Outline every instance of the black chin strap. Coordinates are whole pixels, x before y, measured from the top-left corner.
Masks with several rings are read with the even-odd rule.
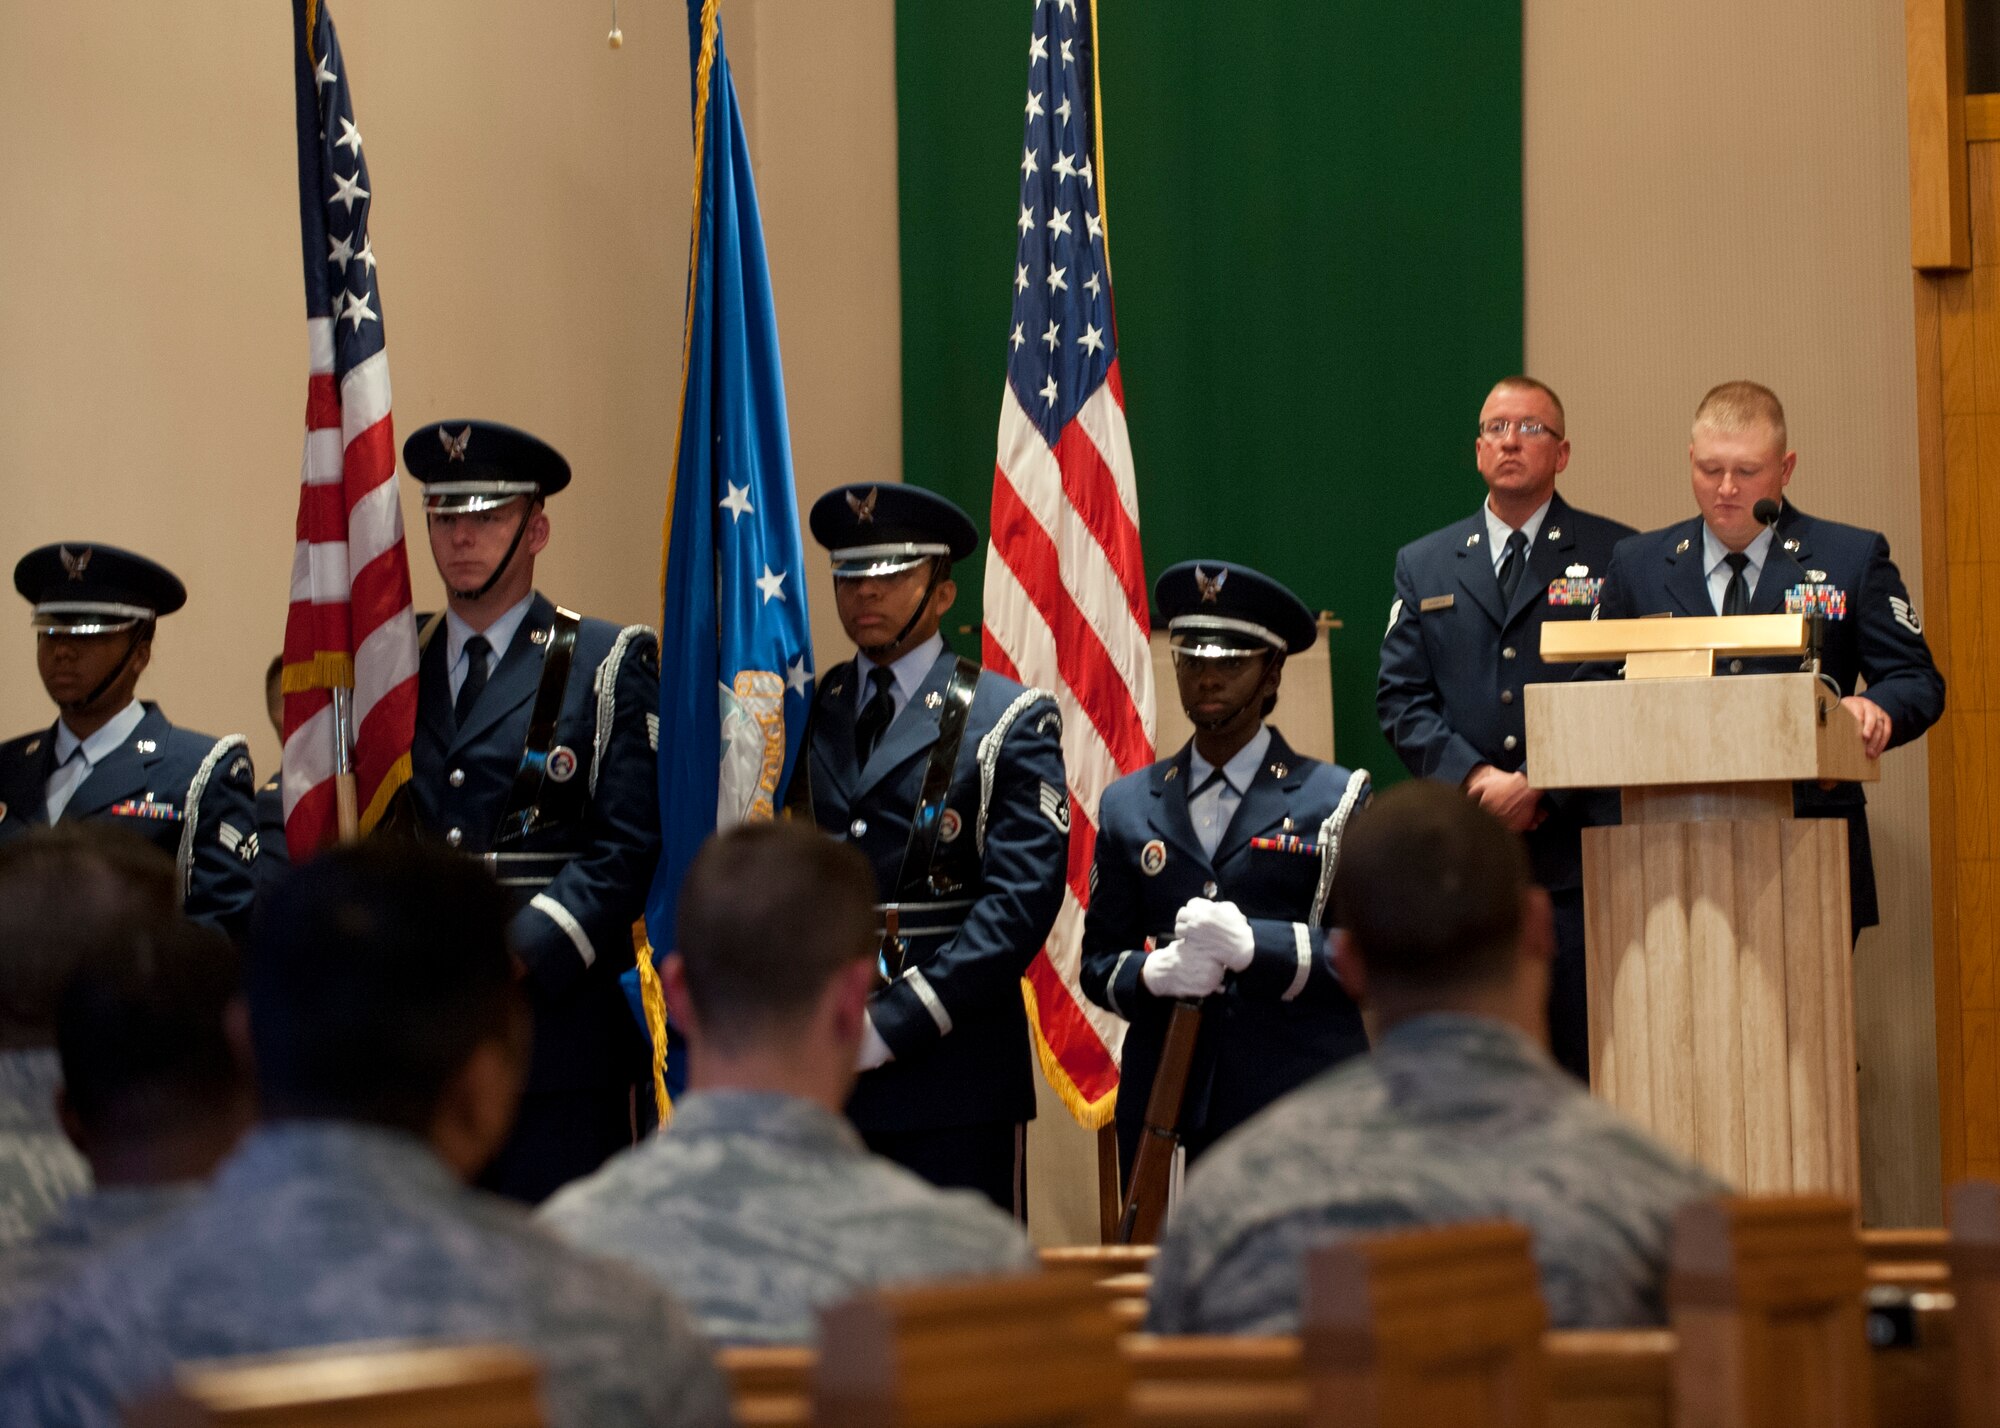
[[[1194,727],[1204,732],[1214,732],[1227,726],[1255,701],[1263,699],[1260,687],[1226,714],[1207,721],[1189,719]],[[1266,674],[1268,675],[1275,664],[1280,664],[1285,656],[1273,649],[1267,657]]]
[[[862,654],[880,663],[888,652],[897,648],[921,620],[940,578],[944,563],[937,558],[932,556],[930,575],[923,594],[905,625],[890,640],[859,649]]]
[[[507,570],[523,539],[527,523],[533,513],[533,503],[529,502],[524,505],[523,512],[507,551],[490,576],[480,587],[472,591],[448,589],[449,596],[453,599],[467,601],[479,600],[492,590]]]
[[[140,631],[136,629],[124,655],[106,676],[82,699],[58,704],[62,712],[74,712],[89,708],[109,690],[125,673],[143,638],[151,638],[149,633],[142,637]]]

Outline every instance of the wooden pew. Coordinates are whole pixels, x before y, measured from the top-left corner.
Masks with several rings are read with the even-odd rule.
[[[1988,1181],[1969,1181],[1954,1188],[1949,1199],[1950,1242],[1947,1249],[1954,1306],[1955,1385],[1960,1428],[2000,1426],[2000,1186]]]
[[[500,1345],[426,1346],[382,1345],[182,1365],[171,1384],[135,1405],[125,1417],[130,1428],[366,1428],[543,1428],[538,1361],[522,1350]]]
[[[817,1354],[813,1346],[736,1346],[719,1349],[716,1359],[730,1385],[733,1409],[739,1428],[793,1428],[811,1422],[810,1377]]]
[[[1080,1428],[1124,1428],[1132,1372],[1117,1353],[1118,1330],[1104,1297],[1085,1275],[1040,1273],[951,1284],[890,1287],[863,1294],[820,1312],[819,1352],[809,1377],[813,1422],[817,1428]]]

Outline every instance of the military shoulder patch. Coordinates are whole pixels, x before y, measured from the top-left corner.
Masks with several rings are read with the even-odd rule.
[[[1889,602],[1896,623],[1916,635],[1922,635],[1921,621],[1911,602],[1900,596],[1890,596]]]
[[[1395,628],[1400,618],[1403,608],[1404,601],[1399,597],[1393,600],[1384,634],[1385,636]]]
[[[1069,834],[1071,822],[1067,791],[1045,781],[1040,784],[1039,795],[1039,807],[1044,817],[1064,834]]]

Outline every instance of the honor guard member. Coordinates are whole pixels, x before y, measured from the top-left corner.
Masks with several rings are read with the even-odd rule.
[[[1053,925],[1064,892],[1070,819],[1058,711],[1052,698],[949,653],[937,631],[957,592],[949,568],[976,548],[976,528],[956,504],[918,487],[887,484],[837,488],[816,501],[809,516],[813,535],[832,555],[836,609],[859,653],[821,678],[811,718],[810,758],[787,803],[859,849],[874,867],[885,931],[860,1056],[862,1074],[846,1109],[870,1148],[941,1186],[975,1188],[1012,1213],[1023,1214],[1024,1125],[1034,1114],[1032,1055],[1020,981]]]
[[[1697,408],[1690,447],[1691,481],[1700,516],[1623,541],[1615,551],[1601,606],[1602,618],[1806,613],[1817,626],[1819,669],[1857,719],[1870,757],[1915,740],[1944,712],[1944,682],[1925,641],[1919,617],[1881,533],[1808,516],[1784,497],[1796,462],[1779,398],[1760,384],[1735,380],[1712,389]],[[1864,796],[1860,785],[1801,782],[1794,789],[1795,816],[1844,818],[1847,824],[1852,934],[1879,921]],[[1794,673],[1801,666],[1795,657],[1717,659],[1716,674]],[[1757,512],[1765,502],[1776,517],[1769,525]]]
[[[595,1168],[632,1139],[631,1091],[644,1067],[644,1046],[617,981],[633,960],[632,924],[640,917],[660,847],[654,750],[657,738],[658,644],[653,630],[583,618],[534,590],[534,562],[551,537],[544,501],[569,485],[571,470],[560,453],[526,432],[486,421],[448,421],[421,428],[404,443],[404,463],[423,486],[430,546],[448,594],[447,609],[421,626],[418,707],[408,799],[418,833],[483,860],[516,900],[510,943],[524,967],[535,1029],[530,1074],[514,1134],[481,1183],[531,1203]]]
[[[1554,908],[1557,954],[1550,980],[1550,1042],[1558,1063],[1587,1081],[1589,1071],[1581,854],[1581,828],[1619,821],[1618,794],[1609,790],[1536,791],[1528,786],[1524,695],[1527,684],[1577,678],[1577,665],[1544,665],[1539,654],[1546,621],[1591,618],[1616,542],[1634,533],[1629,526],[1571,507],[1555,489],[1570,454],[1562,405],[1552,390],[1530,377],[1509,377],[1493,387],[1481,410],[1474,459],[1489,492],[1477,513],[1402,547],[1395,562],[1394,597],[1381,650],[1377,705],[1382,731],[1413,775],[1457,785],[1527,842],[1536,881],[1549,891]]]
[[[63,819],[99,818],[142,835],[174,857],[184,912],[240,939],[246,933],[255,895],[256,823],[252,762],[243,736],[216,737],[174,727],[157,705],[134,697],[139,679],[149,665],[157,620],[182,608],[187,592],[178,577],[151,560],[109,546],[77,542],[40,547],[21,558],[14,571],[15,588],[33,605],[39,675],[60,716],[53,727],[0,744],[0,842]]]
[[[1358,1010],[1333,975],[1326,956],[1325,908],[1344,823],[1369,796],[1369,775],[1298,754],[1265,719],[1275,706],[1286,656],[1310,649],[1318,636],[1313,614],[1287,588],[1254,570],[1219,560],[1172,566],[1157,581],[1154,601],[1167,625],[1180,699],[1196,733],[1174,756],[1115,781],[1103,794],[1079,978],[1086,996],[1129,1021],[1121,1062],[1117,1125],[1122,1166],[1132,1168],[1172,1009],[1179,1000],[1202,999],[1202,1022],[1178,1125],[1190,1160],[1279,1096],[1368,1045]]]

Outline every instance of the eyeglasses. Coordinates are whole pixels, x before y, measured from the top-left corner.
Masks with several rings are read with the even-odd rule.
[[[1558,441],[1563,439],[1561,433],[1540,422],[1530,420],[1518,422],[1505,419],[1494,419],[1479,424],[1479,434],[1485,438],[1497,442],[1505,439],[1510,431],[1517,432],[1523,440],[1531,440],[1545,436]]]

